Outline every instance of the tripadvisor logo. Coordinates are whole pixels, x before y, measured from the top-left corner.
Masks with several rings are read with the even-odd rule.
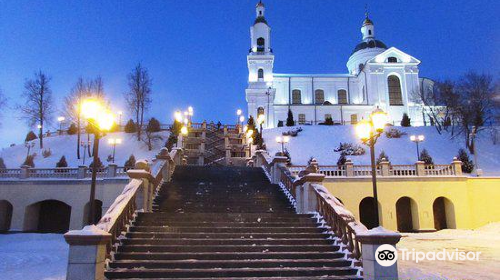
[[[395,247],[391,245],[387,244],[382,244],[384,245],[379,246],[375,253],[375,258],[377,263],[382,266],[387,267],[394,265],[396,262],[398,257],[398,253]]]

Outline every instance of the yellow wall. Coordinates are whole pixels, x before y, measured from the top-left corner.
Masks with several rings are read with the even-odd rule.
[[[407,196],[416,202],[412,206],[412,213],[415,219],[418,215],[418,221],[412,220],[416,230],[434,230],[433,204],[436,198],[445,197],[453,203],[454,215],[454,223],[448,223],[450,228],[473,229],[484,225],[490,222],[500,222],[500,178],[434,177],[420,177],[410,178],[378,178],[378,194],[380,209],[381,226],[393,230],[397,230],[396,209],[396,203],[398,199]],[[336,179],[327,179],[322,183],[331,193],[342,201],[346,207],[359,219],[359,204],[364,197],[372,197],[372,183],[370,178],[360,178]]]

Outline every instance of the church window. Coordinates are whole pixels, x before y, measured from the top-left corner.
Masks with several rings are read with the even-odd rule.
[[[263,79],[264,77],[264,71],[261,67],[259,70],[258,68],[258,77],[259,79]]]
[[[372,35],[372,31],[370,30],[368,31],[369,35]]]
[[[306,120],[306,118],[305,114],[299,114],[298,116],[299,118],[298,123],[301,124],[305,124]]]
[[[257,112],[257,116],[264,115],[264,108],[262,107],[258,107]]]
[[[343,89],[339,90],[338,91],[338,104],[348,104],[347,95],[347,91]]]
[[[261,37],[260,36],[257,40],[257,51],[259,52],[263,52],[265,49],[265,39]]]
[[[392,75],[388,77],[388,82],[389,100],[389,104],[392,105],[403,105],[401,87],[400,83],[400,79],[396,76]]]
[[[325,114],[325,120],[330,119],[332,119],[332,115],[330,114]]]
[[[350,119],[351,117],[351,124],[353,125],[357,124],[358,121],[357,114],[351,114]]]
[[[324,91],[322,89],[319,89],[315,90],[315,104],[323,104],[325,100],[323,99],[325,99],[324,95]]]
[[[397,58],[395,57],[388,57],[388,62],[391,63],[397,63]]]
[[[297,89],[296,89],[292,91],[292,104],[302,104],[301,99],[301,91]]]
[[[259,16],[262,16],[262,11],[259,11]]]

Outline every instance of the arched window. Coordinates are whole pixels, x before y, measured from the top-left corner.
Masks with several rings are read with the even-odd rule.
[[[257,51],[260,52],[264,52],[265,48],[265,39],[263,37],[259,37],[257,40]]]
[[[315,90],[315,104],[323,104],[325,100],[323,99],[325,99],[324,95],[324,91],[322,89],[319,89]]]
[[[372,35],[372,30],[370,30],[368,31],[369,35]]]
[[[259,79],[263,79],[264,77],[264,71],[261,67],[259,70],[258,68],[258,77]]]
[[[339,90],[338,91],[338,104],[348,104],[347,95],[347,91],[343,89]]]
[[[265,112],[263,107],[258,107],[257,112],[257,116],[264,115],[264,111]]]
[[[388,57],[388,62],[391,63],[397,63],[397,61],[398,61],[396,57]]]
[[[303,103],[301,101],[301,91],[297,89],[296,89],[292,91],[292,104],[299,104]]]
[[[388,82],[389,100],[389,104],[392,105],[403,105],[401,88],[400,81],[398,77],[394,75],[392,75],[388,77]]]

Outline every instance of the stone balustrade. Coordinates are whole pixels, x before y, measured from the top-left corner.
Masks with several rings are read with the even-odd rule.
[[[24,166],[16,169],[0,169],[0,179],[55,179],[59,178],[70,179],[82,179],[91,178],[92,169],[86,166],[80,166],[76,168],[32,168],[28,166]],[[110,164],[106,167],[104,167],[97,170],[97,178],[104,178],[127,177],[126,167],[120,167],[115,164]]]

